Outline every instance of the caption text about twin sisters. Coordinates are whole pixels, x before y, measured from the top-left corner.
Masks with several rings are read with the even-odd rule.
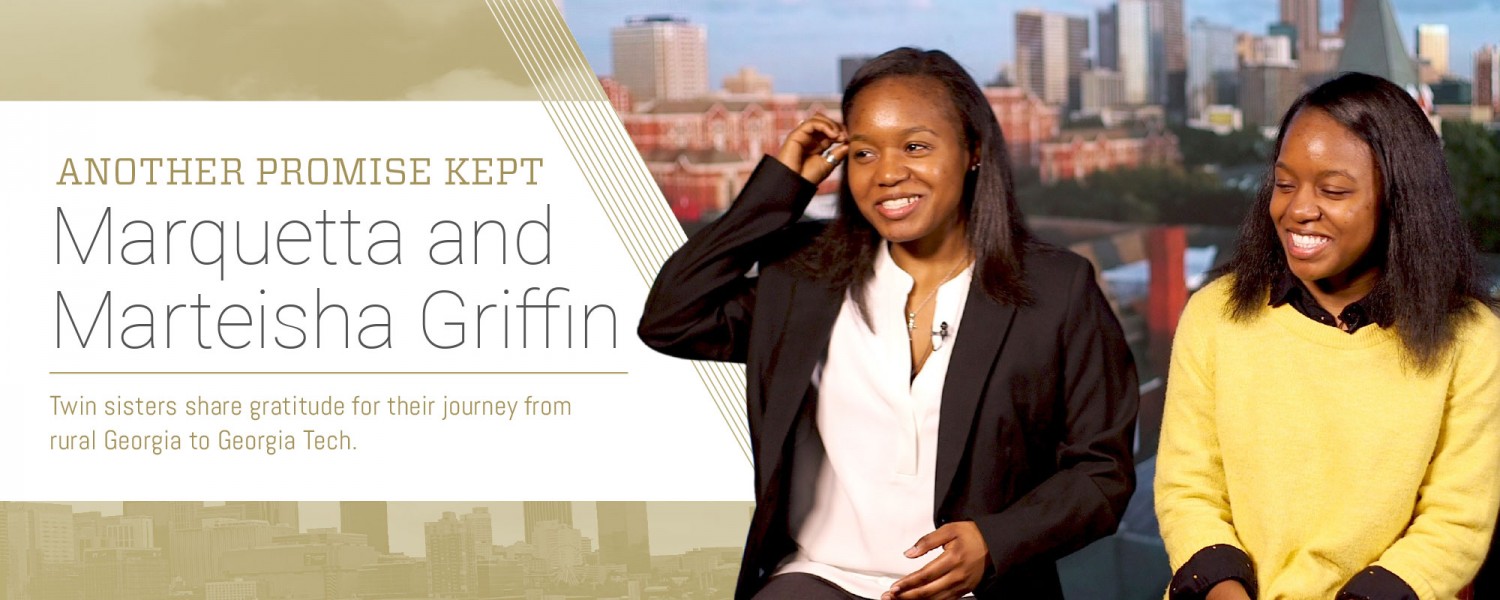
[[[507,203],[505,189],[545,186],[545,161],[540,157],[355,157],[193,158],[68,157],[59,166],[56,182],[64,191],[55,209],[55,265],[86,270],[159,268],[179,270],[173,290],[183,296],[161,304],[136,300],[142,289],[79,290],[86,278],[65,279],[76,289],[55,289],[55,349],[116,352],[254,350],[275,352],[312,349],[393,350],[401,338],[443,350],[617,349],[618,323],[614,308],[566,285],[528,285],[509,273],[532,273],[553,264],[553,234],[560,226],[549,202]],[[107,426],[50,435],[51,450],[123,450],[159,455],[187,450],[247,451],[271,456],[297,450],[356,450],[360,445],[349,431],[302,427],[303,419],[492,419],[571,416],[572,401],[538,398],[522,393],[487,398],[326,396],[150,398],[126,394],[97,398],[74,394],[49,396],[54,417],[79,420],[108,417]],[[323,207],[267,202],[251,219],[137,214],[138,207],[100,202],[99,187],[191,186],[209,200],[220,190],[257,187],[264,198],[287,186],[390,187],[486,186],[497,192],[487,196],[485,217],[464,219],[442,217],[440,201],[420,219],[369,214],[355,206]],[[361,278],[399,280],[403,264],[450,269],[456,284],[423,291],[423,301],[408,306],[339,289],[338,282]],[[319,265],[342,266],[346,277],[320,280],[309,289],[286,289],[296,270]],[[479,278],[505,279],[487,298],[465,297],[461,283]],[[119,424],[141,419],[160,427],[162,419],[181,419],[195,430],[153,429]],[[419,329],[421,337],[399,338],[393,329]],[[252,298],[234,295],[245,288],[257,290]]]

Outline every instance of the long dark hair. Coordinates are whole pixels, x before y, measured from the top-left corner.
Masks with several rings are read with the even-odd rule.
[[[1474,244],[1461,220],[1440,140],[1427,117],[1408,92],[1383,78],[1361,73],[1346,73],[1302,95],[1285,114],[1275,146],[1278,154],[1292,121],[1302,110],[1321,110],[1368,144],[1377,167],[1380,184],[1379,209],[1381,224],[1366,257],[1381,268],[1376,283],[1364,301],[1378,314],[1387,315],[1402,344],[1408,364],[1429,373],[1455,344],[1460,326],[1472,314],[1473,300],[1494,307],[1483,286]],[[1240,322],[1253,318],[1265,306],[1270,286],[1290,272],[1276,228],[1268,213],[1274,190],[1274,166],[1277,156],[1273,156],[1253,207],[1243,223],[1234,256],[1218,273],[1233,275],[1231,316]]]
[[[989,297],[1003,304],[1023,306],[1032,302],[1031,292],[1025,283],[1022,262],[1023,249],[1032,239],[1021,218],[1014,195],[1014,184],[1002,131],[990,105],[979,86],[953,58],[940,50],[925,51],[903,47],[884,53],[861,66],[844,91],[841,108],[846,119],[859,93],[871,84],[889,77],[918,77],[928,79],[943,91],[962,127],[964,141],[977,156],[979,169],[966,172],[959,218],[966,226],[966,239],[975,257],[974,276]],[[834,286],[849,289],[864,314],[864,292],[870,279],[880,237],[856,206],[846,176],[839,190],[838,215],[796,264],[802,274],[830,281]],[[945,101],[934,94],[934,102]]]

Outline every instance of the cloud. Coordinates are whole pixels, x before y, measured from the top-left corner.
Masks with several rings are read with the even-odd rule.
[[[465,68],[454,70],[426,83],[416,86],[407,92],[406,99],[411,100],[491,99],[509,99],[535,97],[536,95],[529,85],[519,85],[515,82],[497,77],[487,70],[475,68]]]
[[[530,86],[484,3],[465,0],[429,0],[429,17],[415,18],[386,0],[322,0],[315,2],[289,2],[281,0],[224,0],[205,4],[174,4],[156,13],[149,26],[148,40],[153,46],[150,81],[158,87],[178,93],[215,99],[398,99],[421,87],[428,94],[437,80],[456,71],[484,71],[493,79]]]

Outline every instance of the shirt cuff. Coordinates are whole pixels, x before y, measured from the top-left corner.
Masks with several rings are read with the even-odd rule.
[[[1336,600],[1418,600],[1419,596],[1408,583],[1392,572],[1382,567],[1374,566],[1363,570],[1346,583],[1336,596]]]
[[[1172,579],[1169,589],[1169,600],[1202,600],[1214,586],[1224,581],[1233,579],[1239,581],[1251,598],[1257,597],[1258,587],[1253,566],[1249,557],[1244,551],[1231,545],[1220,544],[1203,548],[1177,570]]]

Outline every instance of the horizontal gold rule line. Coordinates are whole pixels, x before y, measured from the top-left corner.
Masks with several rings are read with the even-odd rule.
[[[48,375],[629,375],[624,371],[51,371]]]

